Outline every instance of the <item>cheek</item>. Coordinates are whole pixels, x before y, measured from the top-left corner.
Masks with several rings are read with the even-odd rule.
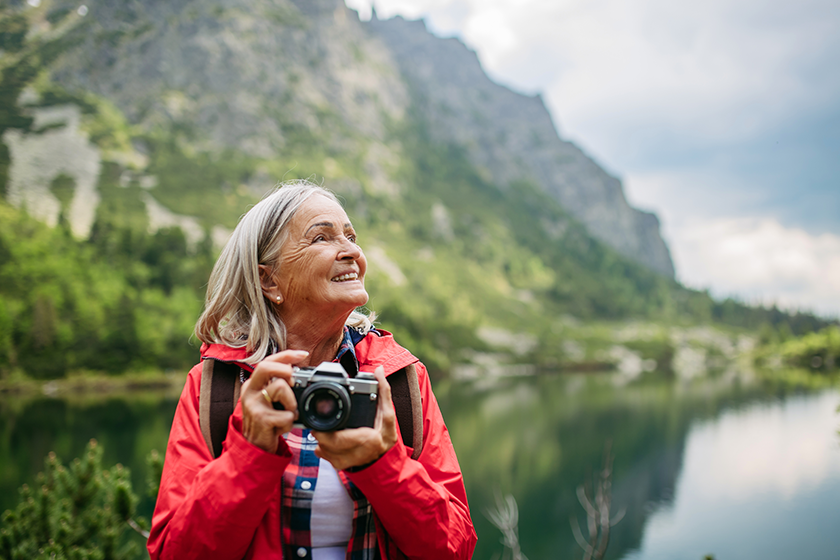
[[[360,271],[360,277],[363,279],[366,273],[367,266],[367,262],[364,253],[360,250],[360,258],[357,259],[357,263],[359,267]]]
[[[310,288],[312,284],[311,280],[315,275],[315,269],[313,260],[307,255],[300,253],[289,254],[284,260],[281,274],[285,281],[286,293],[286,297],[305,291]]]

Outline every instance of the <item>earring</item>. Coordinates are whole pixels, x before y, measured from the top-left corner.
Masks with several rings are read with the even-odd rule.
[[[276,301],[278,304],[281,303],[281,299],[282,299],[280,295],[276,296]]]

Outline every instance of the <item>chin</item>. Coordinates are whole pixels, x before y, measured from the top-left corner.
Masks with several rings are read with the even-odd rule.
[[[346,293],[339,299],[344,302],[350,305],[352,304],[354,309],[357,307],[365,305],[369,300],[368,292],[361,286],[358,290],[354,290],[350,293]]]
[[[355,307],[363,306],[364,305],[369,301],[369,297],[366,291],[362,290],[364,292],[357,299],[355,303]]]

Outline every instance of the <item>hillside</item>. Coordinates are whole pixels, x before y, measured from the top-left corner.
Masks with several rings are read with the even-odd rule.
[[[527,97],[492,82],[483,71],[475,54],[456,39],[440,39],[427,32],[423,21],[407,21],[400,17],[387,20],[377,20],[375,13],[369,27],[375,36],[381,38],[396,61],[409,87],[416,110],[423,116],[435,141],[463,146],[469,159],[486,180],[504,188],[526,179],[545,192],[585,226],[590,234],[628,258],[666,276],[674,277],[674,269],[668,249],[660,235],[658,218],[653,214],[631,208],[626,201],[620,181],[610,175],[575,145],[560,138],[540,96]],[[558,224],[548,224],[550,230]]]
[[[0,21],[3,112],[0,116],[0,211],[0,369],[50,377],[85,368],[117,372],[132,368],[184,367],[194,359],[189,326],[197,316],[212,258],[241,214],[281,178],[313,177],[342,196],[370,261],[369,306],[380,314],[382,324],[440,373],[484,357],[555,367],[579,358],[563,344],[569,324],[579,320],[640,320],[694,324],[715,320],[739,327],[784,326],[799,333],[823,324],[818,319],[712,301],[707,294],[679,287],[655,217],[629,208],[618,183],[575,146],[559,138],[541,100],[512,92],[487,80],[473,54],[457,41],[436,39],[419,23],[396,20],[363,22],[339,0],[254,0],[95,2],[82,11],[72,2],[44,0],[37,8],[24,3],[4,6]]]

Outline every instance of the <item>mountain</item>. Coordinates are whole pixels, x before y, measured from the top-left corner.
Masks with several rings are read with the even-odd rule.
[[[653,214],[631,208],[626,201],[620,181],[606,172],[574,144],[561,139],[540,96],[521,95],[491,81],[481,68],[476,55],[457,39],[441,39],[429,33],[422,21],[407,21],[400,17],[380,21],[375,14],[368,26],[375,36],[380,37],[399,66],[418,109],[429,122],[433,137],[441,142],[451,142],[465,147],[472,163],[492,181],[503,186],[525,179],[533,182],[548,193],[585,226],[590,233],[625,256],[669,277],[674,277],[674,267],[667,247],[660,235],[658,218]]]
[[[363,22],[339,0],[293,2],[147,2],[91,4],[89,17],[96,19],[98,29],[81,48],[65,56],[52,79],[71,90],[91,91],[115,103],[132,123],[138,123],[146,130],[175,124],[196,130],[198,148],[216,152],[232,148],[257,158],[271,158],[285,150],[299,128],[330,150],[350,151],[363,158],[374,187],[387,191],[398,187],[387,174],[388,162],[398,158],[400,147],[383,145],[387,123],[402,120],[410,106],[422,114],[435,141],[465,146],[470,161],[494,183],[504,188],[519,180],[532,180],[586,226],[589,233],[634,261],[673,278],[674,269],[655,216],[628,207],[620,182],[604,171],[573,144],[561,140],[541,99],[518,94],[487,79],[475,55],[456,39],[442,40],[430,34],[421,21],[410,22],[399,18]],[[117,37],[103,41],[103,34]]]
[[[195,350],[186,344],[213,256],[245,210],[282,179],[313,177],[342,196],[369,259],[369,307],[380,313],[381,322],[439,372],[489,354],[529,363],[558,364],[577,354],[563,349],[567,326],[577,319],[722,320],[752,327],[778,317],[731,302],[715,303],[704,293],[687,290],[674,281],[672,264],[654,216],[628,207],[619,182],[557,133],[541,100],[510,91],[486,78],[475,55],[455,39],[436,39],[421,23],[397,19],[363,22],[339,0],[139,0],[128,2],[42,0],[37,7],[21,2],[0,5],[0,189],[4,222],[0,239],[0,372],[20,368],[52,377],[77,368],[120,369],[190,365]]]

